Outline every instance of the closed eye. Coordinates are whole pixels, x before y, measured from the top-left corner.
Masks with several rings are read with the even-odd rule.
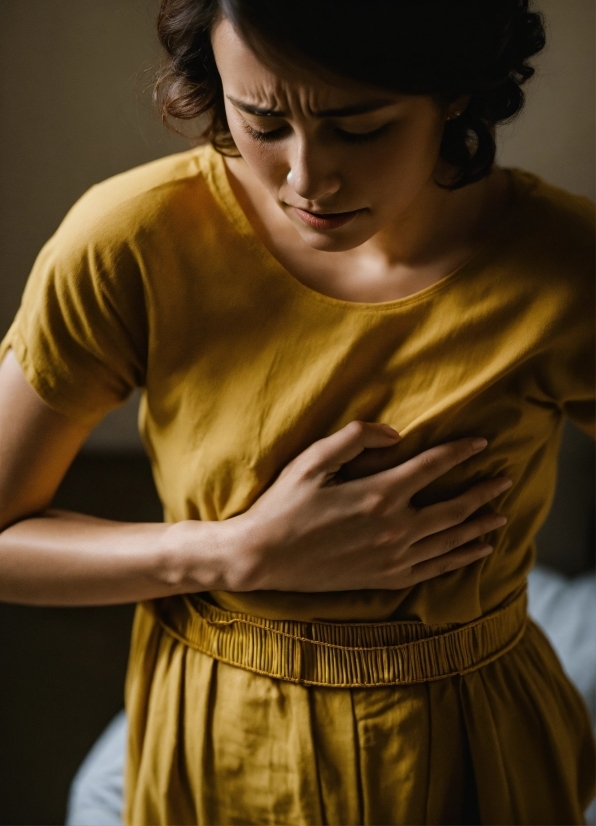
[[[384,124],[384,125],[370,132],[358,133],[350,132],[337,128],[334,131],[340,140],[349,143],[363,143],[373,141],[387,130],[390,124]],[[264,131],[255,129],[245,122],[243,125],[245,129],[251,137],[260,142],[272,142],[283,139],[288,127],[283,127],[273,130]]]
[[[351,143],[362,143],[374,140],[382,134],[388,129],[389,124],[384,124],[384,125],[370,132],[358,133],[349,132],[344,130],[338,129],[335,130],[342,140]]]
[[[245,122],[243,126],[247,133],[256,140],[263,142],[275,141],[281,139],[286,128],[285,126],[274,130],[264,131],[255,129]]]

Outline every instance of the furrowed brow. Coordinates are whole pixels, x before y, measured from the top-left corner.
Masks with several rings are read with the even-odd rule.
[[[314,117],[320,118],[335,117],[348,117],[362,114],[366,114],[387,107],[396,103],[395,99],[381,99],[362,103],[339,108],[322,110],[313,113]],[[275,117],[282,118],[288,115],[282,110],[269,109],[258,107],[252,104],[238,100],[230,96],[227,96],[228,100],[237,108],[249,114],[265,117]]]
[[[314,113],[315,117],[321,118],[330,117],[347,117],[357,115],[370,113],[395,104],[397,100],[388,98],[369,101],[349,106],[333,109],[322,110],[318,112]]]
[[[261,108],[247,102],[244,102],[227,95],[227,99],[237,108],[249,114],[268,117],[285,117],[286,113],[280,110]]]

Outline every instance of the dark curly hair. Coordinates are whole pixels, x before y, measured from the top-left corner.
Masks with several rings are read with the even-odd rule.
[[[443,108],[466,95],[471,99],[461,116],[446,122],[440,155],[459,172],[450,190],[479,180],[490,172],[495,154],[495,125],[513,118],[525,103],[522,86],[535,72],[527,61],[542,50],[546,42],[542,15],[529,9],[529,0],[333,0],[162,0],[158,17],[158,35],[168,56],[156,84],[155,97],[165,123],[207,115],[201,138],[210,141],[219,152],[232,155],[235,148],[227,124],[222,89],[211,46],[210,31],[222,14],[226,16],[249,44],[266,58],[306,63],[328,73],[406,94],[429,95]]]

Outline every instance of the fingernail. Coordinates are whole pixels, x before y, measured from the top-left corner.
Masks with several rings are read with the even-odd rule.
[[[475,438],[472,442],[472,446],[473,450],[478,451],[482,450],[488,445],[488,441],[484,438]]]
[[[395,429],[390,426],[386,424],[381,424],[380,427],[387,435],[395,439],[401,438],[399,433]]]
[[[489,544],[484,544],[486,545],[483,545],[478,548],[478,552],[483,554],[486,555],[493,551],[493,546]]]
[[[495,523],[494,524],[498,527],[505,525],[508,521],[506,517],[502,516],[500,516],[495,519]]]

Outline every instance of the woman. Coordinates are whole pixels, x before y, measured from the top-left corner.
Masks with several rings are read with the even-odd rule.
[[[158,25],[171,60],[162,78],[164,112],[180,118],[208,114],[208,145],[118,176],[84,195],[39,255],[17,317],[0,350],[1,598],[36,604],[95,604],[138,601],[127,683],[129,734],[125,821],[131,823],[579,823],[593,791],[593,745],[585,708],[546,641],[525,616],[524,584],[533,556],[532,539],[548,508],[563,415],[589,428],[593,420],[590,273],[593,213],[591,205],[523,173],[494,167],[494,126],[520,109],[529,60],[544,45],[541,22],[523,0],[380,2],[312,2],[163,0]],[[165,525],[128,525],[44,510],[89,429],[136,386],[145,388],[141,426],[167,516]]]

